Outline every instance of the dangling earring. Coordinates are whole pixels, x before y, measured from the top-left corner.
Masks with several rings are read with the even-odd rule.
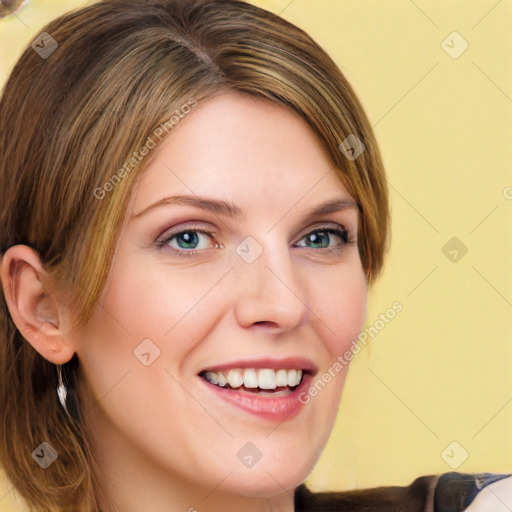
[[[69,414],[66,403],[67,393],[67,388],[63,381],[62,374],[62,367],[61,365],[57,365],[58,382],[57,393],[60,402],[62,406],[68,414],[69,416]]]

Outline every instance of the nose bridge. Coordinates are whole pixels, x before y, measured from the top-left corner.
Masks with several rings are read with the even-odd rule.
[[[248,326],[255,323],[271,323],[283,329],[289,329],[301,323],[304,319],[307,310],[305,292],[297,275],[297,269],[293,266],[287,245],[278,244],[272,236],[262,237],[258,240],[252,237],[247,237],[236,249],[237,255],[235,259],[237,290],[236,315],[241,325]]]

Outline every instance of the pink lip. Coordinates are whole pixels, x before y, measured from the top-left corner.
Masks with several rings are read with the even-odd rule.
[[[287,395],[274,397],[270,395],[259,396],[259,394],[244,390],[225,388],[213,384],[202,378],[202,382],[222,399],[243,410],[266,420],[274,422],[282,422],[291,419],[299,414],[305,404],[298,399],[304,391],[308,389],[313,378],[317,371],[317,367],[309,360],[299,357],[280,360],[272,359],[244,360],[216,366],[208,367],[208,371],[225,371],[232,368],[258,368],[285,369],[301,369],[305,372],[301,384]]]

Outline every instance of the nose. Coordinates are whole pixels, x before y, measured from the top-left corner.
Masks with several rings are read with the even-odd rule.
[[[290,255],[286,247],[278,249],[263,246],[263,251],[255,260],[249,263],[241,257],[236,259],[236,270],[232,277],[235,281],[234,287],[236,299],[235,310],[235,315],[239,324],[247,329],[258,325],[262,327],[269,328],[276,332],[287,331],[297,327],[307,321],[308,315],[307,297],[304,285],[298,277],[298,268],[294,268]]]

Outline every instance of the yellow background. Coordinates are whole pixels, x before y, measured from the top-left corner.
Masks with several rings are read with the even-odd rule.
[[[384,485],[406,485],[419,475],[451,471],[470,472],[512,472],[511,234],[512,181],[511,134],[511,24],[512,2],[508,0],[449,1],[417,0],[258,0],[253,2],[278,14],[305,29],[330,53],[360,95],[380,143],[389,180],[393,221],[392,249],[383,277],[370,294],[367,324],[371,325],[397,300],[404,308],[353,360],[333,435],[309,481],[314,490],[345,489]],[[55,16],[87,2],[73,0],[63,1],[33,0],[15,16],[0,21],[0,84],[5,82],[9,70],[23,48]],[[444,51],[441,43],[455,30],[470,44],[456,60]],[[455,236],[468,248],[468,252],[454,263],[441,250]],[[8,482],[0,488],[0,511],[19,510]],[[460,45],[451,35],[445,44]],[[466,450],[467,460],[454,469]]]

